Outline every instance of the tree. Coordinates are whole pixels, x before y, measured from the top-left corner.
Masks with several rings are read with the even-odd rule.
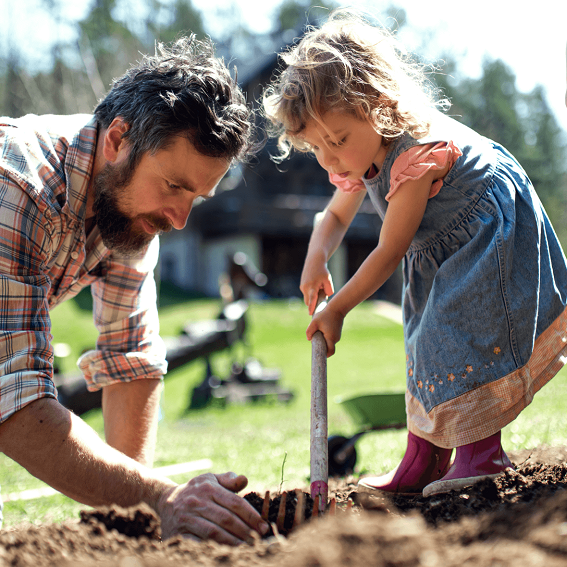
[[[277,9],[275,19],[277,28],[282,31],[287,30],[299,30],[304,28],[307,23],[316,24],[319,19],[326,17],[329,11],[337,7],[337,3],[333,0],[320,1],[318,0],[284,0]]]
[[[28,96],[24,85],[21,79],[21,69],[19,55],[11,46],[6,61],[6,69],[3,75],[3,99],[2,103],[3,109],[3,114],[10,116],[20,116],[25,114],[26,102]]]
[[[151,0],[152,9],[147,24],[147,28],[151,36],[160,41],[168,43],[173,41],[181,35],[187,35],[194,32],[200,38],[204,37],[205,33],[202,16],[193,6],[191,0],[175,0],[172,4],[163,2],[163,0]],[[158,24],[156,16],[160,11],[162,16],[158,19],[165,21],[165,24]]]
[[[142,42],[124,23],[114,20],[113,13],[117,6],[117,0],[94,0],[91,11],[82,21],[78,22],[80,33],[79,45],[86,72],[91,73],[91,85],[93,76],[98,75],[106,90],[114,77],[121,75],[132,62],[139,58],[139,53],[145,48]],[[85,61],[87,57],[89,62]]]

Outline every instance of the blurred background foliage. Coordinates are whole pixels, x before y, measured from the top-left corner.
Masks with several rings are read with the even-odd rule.
[[[152,52],[156,41],[170,42],[180,35],[193,31],[198,37],[211,36],[219,52],[236,65],[258,54],[279,50],[286,37],[288,42],[300,34],[307,23],[314,24],[340,3],[333,0],[283,0],[276,5],[271,31],[258,34],[238,16],[238,5],[236,1],[215,18],[219,24],[213,30],[205,29],[203,14],[188,0],[92,0],[80,20],[72,20],[64,0],[37,0],[38,5],[50,13],[56,23],[76,29],[72,38],[63,33],[54,38],[48,55],[49,64],[40,69],[27,59],[16,39],[7,38],[7,48],[0,56],[0,114],[15,117],[31,113],[65,114],[92,111],[115,77],[119,76],[144,53]],[[513,71],[501,60],[485,59],[481,77],[472,79],[459,73],[459,61],[449,50],[440,61],[433,62],[436,71],[430,76],[452,102],[451,114],[459,116],[464,123],[507,147],[523,165],[535,186],[565,247],[567,240],[567,146],[566,137],[547,101],[544,88],[537,86],[530,92],[519,92]],[[407,25],[404,10],[392,4],[380,14],[399,29]],[[423,45],[435,40],[435,29],[423,39]]]

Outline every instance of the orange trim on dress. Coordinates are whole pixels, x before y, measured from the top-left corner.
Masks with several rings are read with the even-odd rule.
[[[390,190],[384,200],[389,201],[391,197],[400,186],[407,181],[421,179],[429,170],[444,170],[449,163],[449,169],[453,166],[458,157],[462,156],[461,150],[451,141],[415,146],[404,152],[395,160],[391,170],[390,180]],[[432,184],[429,196],[429,200],[438,194],[443,184],[443,178],[439,178]]]
[[[406,390],[406,407],[409,431],[440,447],[451,448],[477,442],[494,434],[514,420],[532,401],[535,394],[560,371],[567,362],[567,307],[556,320],[536,339],[532,355],[525,365],[511,373],[489,384],[477,388],[435,407],[427,414],[419,401]]]

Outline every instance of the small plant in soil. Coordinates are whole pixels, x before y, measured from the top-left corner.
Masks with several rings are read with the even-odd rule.
[[[281,492],[273,498],[270,497],[270,491],[266,492],[263,498],[256,493],[252,492],[243,497],[260,513],[263,519],[269,523],[271,529],[263,537],[267,538],[279,534],[287,537],[290,532],[304,523],[323,514],[336,515],[336,499],[333,497],[322,513],[319,509],[319,497],[313,498],[307,493],[297,488],[295,491]],[[349,510],[352,505],[350,500],[345,507]]]

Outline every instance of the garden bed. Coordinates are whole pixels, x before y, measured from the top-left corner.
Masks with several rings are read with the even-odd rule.
[[[502,566],[523,565],[553,567],[567,563],[567,448],[542,448],[510,454],[517,468],[516,472],[504,474],[494,481],[484,481],[460,492],[426,498],[362,499],[356,492],[355,478],[330,483],[330,491],[337,501],[336,514],[311,519],[307,511],[305,523],[289,531],[287,538],[281,534],[235,548],[208,542],[196,542],[176,537],[162,543],[159,536],[159,523],[148,509],[105,509],[85,511],[81,520],[35,526],[25,525],[0,531],[0,566],[36,567],[105,566],[130,567],[239,565],[308,566],[437,566],[452,567],[497,565]],[[265,496],[252,493],[247,498],[260,506]],[[278,495],[274,495],[272,506],[278,508]],[[346,504],[349,499],[355,502],[350,509]],[[289,498],[289,505],[293,505],[294,498]]]

